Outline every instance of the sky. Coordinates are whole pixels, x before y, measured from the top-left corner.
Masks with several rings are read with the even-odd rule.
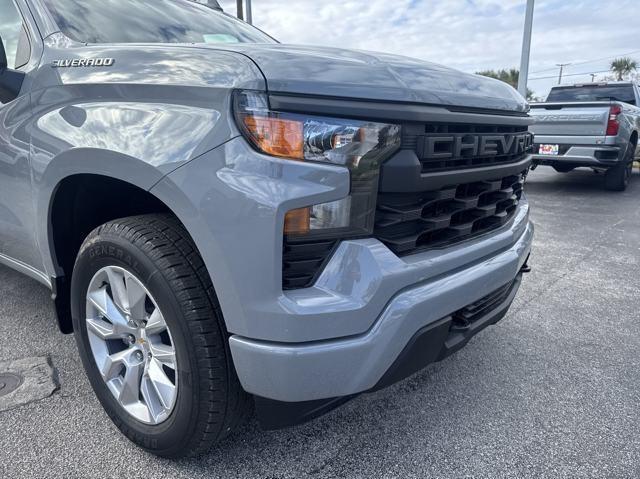
[[[490,69],[519,67],[522,44],[526,0],[252,0],[254,24],[284,43],[323,45],[400,54],[436,62],[468,72]],[[558,83],[559,63],[573,63],[565,68],[564,84],[591,81],[589,73],[597,72],[597,80],[606,75],[612,58],[626,54],[640,62],[640,0],[537,0],[534,19],[529,87],[540,97],[544,97],[552,86]],[[235,0],[220,0],[227,13],[235,14]]]

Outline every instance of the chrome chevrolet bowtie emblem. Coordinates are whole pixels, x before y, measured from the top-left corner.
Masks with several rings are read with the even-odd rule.
[[[55,68],[80,67],[109,67],[115,64],[115,58],[92,58],[90,59],[72,59],[54,60],[51,65]]]

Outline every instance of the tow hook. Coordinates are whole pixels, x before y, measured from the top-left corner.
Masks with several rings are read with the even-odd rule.
[[[529,255],[525,261],[525,262],[521,268],[520,273],[530,273],[532,270],[528,263],[529,263],[530,255]]]

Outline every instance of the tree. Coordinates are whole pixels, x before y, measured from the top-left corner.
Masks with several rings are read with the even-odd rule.
[[[518,85],[519,77],[519,70],[514,68],[509,69],[491,70],[486,70],[478,72],[476,74],[500,80],[508,84],[517,89]],[[535,96],[533,91],[527,88],[527,100],[536,100]]]
[[[610,68],[612,72],[616,77],[618,81],[622,81],[625,76],[629,75],[633,72],[637,70],[638,66],[638,62],[628,57],[621,57],[623,58],[618,58],[612,61]]]

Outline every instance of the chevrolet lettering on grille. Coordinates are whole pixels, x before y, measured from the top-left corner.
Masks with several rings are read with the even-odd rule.
[[[524,154],[532,150],[533,144],[533,135],[526,132],[517,134],[499,135],[484,135],[462,134],[440,135],[425,136],[421,145],[422,149],[418,154],[425,159],[448,159],[466,157],[487,157],[503,155],[513,155]]]

